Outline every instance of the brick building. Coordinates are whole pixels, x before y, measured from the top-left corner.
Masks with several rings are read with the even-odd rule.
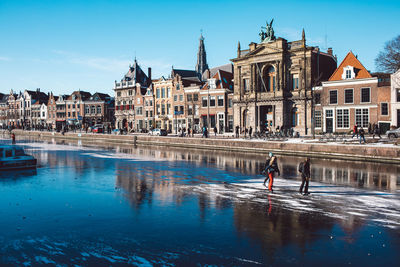
[[[103,124],[112,125],[114,120],[113,116],[114,110],[113,99],[107,94],[97,92],[91,96],[86,100],[84,102],[84,109],[83,122],[85,126],[92,126],[96,124]]]
[[[379,124],[382,131],[389,128],[390,124],[390,86],[387,85],[386,80],[379,79],[388,79],[378,74],[374,77],[370,74],[353,53],[349,52],[339,66],[331,76],[328,81],[322,83],[320,115],[322,116],[319,130],[326,132],[350,132],[355,124],[366,129],[374,124]]]
[[[66,110],[66,117],[67,125],[73,127],[81,127],[83,122],[84,110],[84,102],[88,100],[90,98],[91,94],[88,92],[77,90],[79,91],[75,91],[65,100]]]
[[[400,127],[400,68],[399,70],[391,75],[391,121],[391,125],[396,127]]]
[[[49,97],[47,104],[47,119],[46,121],[48,128],[53,129],[55,128],[56,124],[57,107],[56,102],[58,99],[57,95],[56,97],[52,92],[50,92]]]

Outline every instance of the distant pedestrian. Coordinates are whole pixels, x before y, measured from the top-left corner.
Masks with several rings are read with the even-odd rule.
[[[14,133],[12,133],[11,136],[12,140],[12,144],[16,144],[16,138]]]
[[[353,133],[352,137],[353,139],[356,134],[358,139],[359,137],[358,126],[356,123],[353,128]]]
[[[269,180],[268,190],[271,192],[273,192],[273,185],[274,175],[276,171],[280,176],[280,171],[277,164],[277,159],[273,154],[271,151],[269,154],[269,156],[266,160],[264,171],[266,177],[263,184],[266,186],[266,182]]]
[[[299,192],[301,195],[303,192],[303,188],[305,184],[304,193],[304,195],[308,195],[309,194],[308,190],[310,177],[310,158],[307,158],[305,161],[300,163],[299,165],[299,169],[298,169],[301,174],[302,182],[300,187]]]
[[[374,129],[375,123],[372,127],[371,123],[368,123],[368,134],[372,134]]]
[[[253,130],[252,126],[250,126],[249,131],[249,138],[251,139],[252,134]]]
[[[365,136],[364,137],[365,133],[362,127],[360,127],[359,132],[358,130],[360,143],[361,144],[362,139],[364,143],[366,143]]]
[[[380,130],[378,124],[374,124],[373,135],[373,140],[376,134],[379,138],[380,139],[381,139]]]
[[[216,137],[217,135],[217,131],[218,131],[216,126],[214,126],[214,133]]]
[[[239,138],[239,131],[240,127],[237,125],[235,128],[235,137],[238,138]]]
[[[244,138],[246,138],[248,131],[247,127],[245,127],[244,132]]]

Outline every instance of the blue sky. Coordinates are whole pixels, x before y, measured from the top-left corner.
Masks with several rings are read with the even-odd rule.
[[[332,47],[340,62],[351,49],[369,70],[375,71],[374,59],[387,41],[400,34],[400,1],[394,1],[207,1],[136,1],[132,0],[68,1],[49,0],[45,1],[0,0],[0,92],[8,93],[11,88],[16,91],[39,88],[44,91],[52,91],[56,94],[69,93],[78,89],[94,92],[98,91],[113,94],[112,88],[115,80],[120,80],[136,56],[139,63],[146,71],[148,66],[153,68],[153,78],[169,75],[171,67],[194,69],[201,28],[204,34],[208,62],[210,67],[226,64],[236,56],[237,42],[240,41],[243,50],[251,42],[259,42],[260,27],[265,25],[265,21],[274,18],[274,26],[275,34],[290,41],[301,39],[301,29],[305,29],[308,44],[323,48]]]

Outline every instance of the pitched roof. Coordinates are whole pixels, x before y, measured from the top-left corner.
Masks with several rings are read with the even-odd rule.
[[[233,75],[232,73],[221,70],[219,70],[214,74],[215,75],[211,78],[216,80],[215,81],[216,89],[226,89],[233,90],[233,85],[232,78],[233,80]],[[203,89],[207,89],[208,83],[208,81],[207,81],[202,88]]]
[[[135,83],[140,83],[142,87],[147,87],[149,83],[151,83],[150,79],[147,76],[140,67],[135,58],[134,64],[131,66],[129,66],[129,69],[122,79],[122,81],[135,81]]]
[[[172,71],[171,76],[174,77],[176,75],[178,75],[182,77],[183,78],[194,77],[198,77],[198,75],[196,71],[192,70],[175,69],[172,69]]]
[[[350,51],[343,60],[339,66],[332,75],[329,79],[329,81],[335,81],[342,80],[342,75],[345,67],[350,66],[354,67],[355,77],[354,79],[357,79],[372,78],[371,74],[368,71],[357,58],[354,54]]]
[[[85,101],[86,100],[90,98],[91,97],[91,93],[90,92],[82,91],[78,90],[80,91],[75,91],[65,99],[70,100],[72,100],[72,96],[75,95],[79,96],[79,95],[81,96],[81,100]]]
[[[219,66],[209,69],[210,73],[210,77],[212,77],[219,71],[217,70],[222,70],[226,72],[233,73],[233,64],[229,63],[230,64],[227,64]],[[205,80],[209,77],[205,77],[207,76],[207,71],[205,71],[202,75],[203,80]]]
[[[105,101],[105,100],[110,98],[110,95],[103,93],[96,92],[96,93],[91,96],[89,100],[100,100]]]

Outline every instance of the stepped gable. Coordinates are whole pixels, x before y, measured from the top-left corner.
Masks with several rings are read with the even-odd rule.
[[[372,78],[371,74],[368,71],[357,58],[354,54],[350,51],[343,60],[339,66],[332,75],[329,79],[329,81],[336,81],[343,80],[342,75],[345,67],[350,66],[354,67],[355,77],[354,79],[359,79]]]

